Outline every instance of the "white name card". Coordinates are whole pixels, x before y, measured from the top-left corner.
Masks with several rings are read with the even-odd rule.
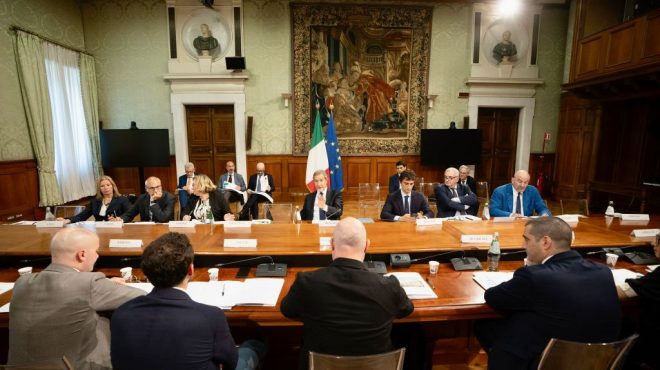
[[[99,221],[94,223],[95,227],[98,229],[121,229],[123,226],[123,222],[107,221]]]
[[[195,222],[189,221],[169,221],[168,225],[170,229],[171,228],[194,228],[196,224]]]
[[[421,218],[423,219],[416,219],[416,225],[419,226],[425,226],[438,225],[442,225],[442,219],[438,218],[433,218],[425,219]]]
[[[621,214],[621,220],[624,221],[650,221],[650,219],[649,214]]]
[[[272,222],[271,220],[267,219],[258,219],[250,221],[252,222],[250,223],[254,224],[271,224]]]
[[[251,228],[252,222],[250,221],[225,221],[224,223],[224,227],[227,228]]]
[[[325,247],[331,247],[331,237],[320,237],[320,246]]]
[[[318,222],[318,226],[321,227],[336,227],[339,222],[338,220],[323,220]]]
[[[463,234],[465,235],[461,235],[461,243],[468,243],[473,244],[471,243],[480,244],[490,244],[492,241],[492,235],[484,234],[486,235],[477,235]]]
[[[141,248],[143,244],[141,239],[110,239],[109,247],[112,248]]]
[[[571,223],[578,223],[579,221],[579,215],[575,214],[567,214],[565,215],[561,215],[555,216],[561,219],[570,224]]]
[[[657,229],[636,229],[631,232],[631,235],[635,237],[654,237],[659,234],[660,234],[660,229],[656,228]]]
[[[227,248],[256,248],[257,246],[257,239],[224,239],[224,247]]]
[[[64,225],[64,221],[37,221],[35,225],[36,225],[37,228],[62,228]]]
[[[515,217],[494,217],[492,218],[494,223],[506,223],[513,222],[515,221]]]

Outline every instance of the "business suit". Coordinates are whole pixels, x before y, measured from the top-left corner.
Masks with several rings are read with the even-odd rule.
[[[400,178],[398,173],[395,173],[395,174],[389,177],[388,195],[395,191],[400,190]]]
[[[582,342],[609,342],[617,339],[620,331],[621,309],[612,274],[605,265],[583,259],[578,252],[571,250],[553,256],[543,264],[524,267],[517,270],[511,280],[485,291],[485,302],[506,317],[501,319],[478,322],[476,326],[476,334],[489,355],[489,370],[534,368],[543,350],[551,338]]]
[[[477,190],[476,189],[476,181],[473,177],[468,175],[466,178],[465,184],[463,184],[463,181],[459,179],[458,183],[463,185],[467,185],[470,189],[472,192],[476,194]]]
[[[344,258],[337,258],[327,267],[308,272],[300,272],[288,293],[283,299],[280,308],[284,316],[303,320],[303,342],[300,352],[301,356],[300,369],[307,369],[307,355],[309,350],[336,355],[364,355],[382,353],[393,349],[390,337],[393,319],[408,316],[414,309],[413,305],[395,277],[385,277],[369,272],[361,261]]]
[[[404,208],[404,203],[401,191],[396,191],[388,195],[380,215],[381,220],[394,221],[396,216],[402,216],[407,213]],[[410,215],[416,218],[416,214],[421,211],[426,218],[434,218],[433,212],[430,209],[427,201],[423,195],[413,190],[410,195]]]
[[[225,195],[225,199],[229,202],[234,202],[238,201],[242,204],[246,203],[245,202],[243,196],[230,190],[224,190],[224,182],[229,180],[229,173],[224,173],[219,179],[217,185],[219,188],[223,188],[223,191]],[[234,172],[232,175],[232,183],[240,187],[239,191],[246,192],[246,185],[242,175]]]
[[[189,196],[190,195],[187,190],[183,190],[187,184],[188,178],[187,174],[184,174],[178,178],[178,186],[177,186],[180,205],[180,209],[184,209],[187,204]],[[196,174],[194,172],[193,174],[193,179]]]
[[[232,213],[230,208],[223,195],[222,191],[219,189],[209,194],[209,204],[211,208],[213,214],[214,220],[223,221],[224,219],[224,215],[228,213]],[[190,197],[187,205],[181,214],[182,219],[184,215],[190,215],[193,220],[197,218],[194,214],[194,210],[197,204],[200,199],[197,195],[192,194]]]
[[[456,192],[461,202],[456,202],[451,200],[454,196],[450,188],[444,184],[440,185],[435,188],[435,193],[438,212],[438,217],[455,217],[456,211],[465,212],[478,208],[478,201],[476,195],[467,186],[456,183]],[[470,206],[468,210],[465,209],[465,205]]]
[[[325,193],[326,204],[328,208],[326,211],[319,209],[319,219],[323,220],[327,219],[332,220],[339,220],[343,211],[343,204],[342,193],[334,190],[327,190],[326,188]],[[303,208],[301,212],[301,216],[302,220],[313,220],[314,213],[314,209],[317,193],[316,191],[306,195]]]
[[[258,219],[258,208],[260,203],[269,201],[264,197],[258,194],[250,194],[250,195],[241,213],[241,219],[247,218],[247,212],[249,212],[253,219]],[[272,197],[272,192],[275,191],[274,181],[272,175],[265,173],[261,176],[266,176],[270,190],[261,189],[261,192],[265,192]],[[253,174],[250,178],[248,184],[248,189],[256,192],[258,174]]]
[[[99,316],[99,312],[113,310],[131,299],[144,294],[141,290],[118,284],[106,278],[102,272],[79,272],[67,265],[51,264],[40,273],[22,275],[15,283],[10,306],[9,337],[9,364],[32,363],[66,356],[72,363],[76,369],[111,369],[110,356],[110,339],[109,322],[107,318]]]
[[[513,207],[513,187],[511,183],[496,188],[490,200],[490,215],[494,217],[508,217],[514,212]],[[522,196],[523,200],[521,205],[525,216],[532,216],[535,210],[538,215],[552,215],[546,206],[537,189],[533,185],[528,185],[523,192]]]
[[[150,203],[150,194],[143,194],[139,196],[133,206],[124,214],[121,217],[124,222],[131,222],[137,214],[140,214],[141,221],[153,221],[159,223],[169,222],[169,221],[174,220],[174,208],[175,198],[170,192],[163,192],[161,198],[156,201],[152,206]]]
[[[641,311],[639,327],[639,332],[640,336],[629,356],[633,363],[643,362],[655,369],[660,369],[660,359],[657,355],[657,351],[660,347],[660,268],[656,269],[644,276],[636,279],[627,279],[626,281],[639,297],[641,304]]]
[[[236,368],[238,353],[225,316],[220,308],[199,303],[192,300],[186,292],[173,288],[155,288],[147,295],[131,300],[117,309],[113,315],[111,322],[112,339],[111,337],[112,363],[114,370],[133,369],[218,369],[221,363],[224,369],[232,370]]]
[[[114,196],[106,209],[105,216],[99,215],[102,205],[102,200],[95,197],[91,199],[87,207],[80,213],[69,218],[70,222],[74,223],[87,220],[90,216],[94,216],[95,221],[103,221],[107,220],[109,215],[115,215],[115,217],[120,216],[130,209],[130,203],[125,196]]]

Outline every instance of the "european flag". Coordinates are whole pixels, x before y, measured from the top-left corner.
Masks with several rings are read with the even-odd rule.
[[[333,115],[331,112],[329,119],[325,138],[326,142],[326,150],[328,159],[330,179],[329,189],[337,191],[343,191],[344,188],[342,164],[339,144],[335,128]]]

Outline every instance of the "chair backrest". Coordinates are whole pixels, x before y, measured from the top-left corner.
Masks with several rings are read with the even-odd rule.
[[[394,351],[375,355],[355,356],[339,356],[323,354],[309,351],[309,370],[347,370],[351,369],[372,370],[398,370],[402,369],[405,355],[405,348],[401,348]]]
[[[541,357],[538,367],[539,370],[562,370],[577,369],[608,370],[617,370],[622,368],[626,355],[638,337],[636,333],[629,337],[619,341],[608,343],[582,343],[555,339],[551,339],[544,351]]]
[[[85,208],[85,206],[55,206],[54,215],[57,219],[58,217],[67,218],[72,217],[83,211]]]
[[[293,208],[292,203],[262,203],[262,211],[259,216],[260,219],[270,219],[274,223],[293,223]]]
[[[374,201],[378,202],[380,199],[380,183],[358,183],[358,198],[359,202],[370,201]]]
[[[9,365],[0,365],[0,369],[23,370],[73,370],[74,368],[65,356],[61,358],[47,360],[25,364]]]
[[[589,212],[587,199],[560,199],[561,214],[578,214],[582,215],[589,216]]]
[[[481,200],[485,200],[485,202],[489,202],[489,185],[487,181],[480,181],[476,182],[476,193],[477,197]]]

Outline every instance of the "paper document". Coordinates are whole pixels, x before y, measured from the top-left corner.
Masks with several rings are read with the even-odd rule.
[[[37,221],[29,221],[25,220],[27,221],[19,221],[12,224],[11,225],[27,226],[31,225],[35,225]]]
[[[626,296],[631,297],[637,296],[636,292],[624,281],[627,279],[635,279],[640,277],[644,275],[625,269],[612,269],[611,271],[613,276],[616,287],[620,289],[624,292]]]
[[[653,271],[660,266],[660,265],[647,265],[646,270],[647,272],[651,272]]]
[[[473,273],[473,278],[482,288],[487,289],[494,287],[504,282],[511,280],[513,276],[514,272],[510,271],[506,272],[493,272],[482,271]]]
[[[8,303],[0,307],[0,313],[9,313],[10,309],[10,303]]]
[[[397,278],[400,284],[410,299],[432,299],[437,298],[436,294],[418,272],[414,272],[393,272],[384,276],[393,276]]]
[[[273,203],[273,199],[268,193],[259,191],[260,192],[254,191],[253,194],[257,194],[262,196],[266,198],[270,203]]]
[[[2,294],[14,288],[14,283],[12,282],[0,282],[0,294]]]

